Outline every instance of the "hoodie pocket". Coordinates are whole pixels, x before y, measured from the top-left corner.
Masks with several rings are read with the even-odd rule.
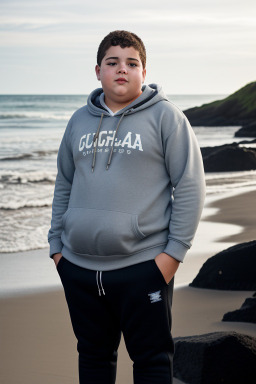
[[[122,254],[126,255],[135,252],[137,247],[138,241],[144,238],[145,236],[140,230],[138,224],[138,219],[137,215],[121,212],[94,209],[76,208],[69,208],[63,220],[64,230],[64,237],[67,247],[77,253],[83,254],[100,255],[118,255]]]

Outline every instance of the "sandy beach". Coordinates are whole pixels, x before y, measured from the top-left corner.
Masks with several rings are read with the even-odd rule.
[[[215,207],[219,210],[213,217],[212,215],[209,219],[213,222],[223,222],[237,225],[238,224],[243,227],[242,233],[232,235],[227,237],[223,236],[220,240],[222,242],[233,242],[238,243],[252,240],[256,238],[255,226],[256,208],[255,202],[256,200],[256,191],[251,191],[240,195],[234,196],[231,198],[226,198],[215,202],[211,205]]]
[[[57,287],[49,292],[23,294],[16,297],[0,297],[0,338],[1,342],[0,355],[0,382],[7,384],[71,384],[78,383],[76,341],[72,331],[63,291]],[[205,260],[215,253],[215,248],[195,255],[198,245],[177,272],[177,285],[174,293],[173,308],[173,337],[201,334],[211,332],[233,330],[256,337],[256,326],[248,323],[238,323],[220,322],[224,313],[239,308],[245,299],[253,294],[252,292],[238,291],[216,291],[189,287],[184,282],[191,282]],[[255,238],[255,207],[256,191],[246,193],[216,201],[211,208],[219,209],[213,216],[204,217],[204,221],[215,223],[225,223],[242,226],[243,229],[230,236],[219,236],[216,246],[220,250],[235,243],[252,240]],[[132,364],[127,352],[122,338],[119,350],[117,380],[117,384],[132,384]],[[48,249],[44,251],[47,258]],[[174,384],[181,383],[175,379]]]

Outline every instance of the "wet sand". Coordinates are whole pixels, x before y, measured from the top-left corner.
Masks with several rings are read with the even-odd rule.
[[[232,235],[227,237],[224,236],[219,239],[219,241],[230,242],[234,242],[238,243],[252,240],[256,239],[256,190],[244,194],[231,197],[216,201],[211,206],[219,209],[219,211],[213,216],[209,218],[212,222],[223,222],[233,224],[237,224],[243,227],[243,231],[239,234]],[[208,220],[207,218],[204,220]]]

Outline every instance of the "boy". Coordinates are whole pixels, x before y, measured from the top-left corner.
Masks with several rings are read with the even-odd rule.
[[[78,341],[80,384],[115,384],[117,352],[122,331],[128,352],[133,362],[134,384],[172,384],[172,362],[174,347],[171,332],[171,308],[174,274],[190,246],[198,224],[204,202],[205,186],[201,153],[190,125],[183,113],[167,99],[160,87],[154,84],[142,87],[146,74],[146,51],[143,43],[137,35],[124,31],[114,31],[107,35],[100,44],[97,55],[96,76],[103,86],[91,93],[85,106],[77,110],[70,119],[63,137],[58,154],[58,169],[53,202],[51,227],[49,231],[50,255],[54,260],[63,284],[74,331]]]

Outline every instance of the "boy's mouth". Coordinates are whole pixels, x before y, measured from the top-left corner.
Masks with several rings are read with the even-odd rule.
[[[119,78],[115,81],[119,84],[123,84],[127,82],[128,81],[124,78]]]

